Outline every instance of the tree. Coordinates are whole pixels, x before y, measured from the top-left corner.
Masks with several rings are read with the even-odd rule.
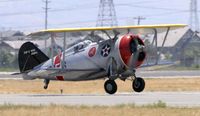
[[[191,45],[192,46],[188,46],[184,51],[184,61],[181,63],[188,64],[188,66],[194,65],[192,64],[198,65],[198,61],[200,60],[200,47],[199,46]]]
[[[12,63],[14,60],[14,55],[13,55],[9,52],[4,49],[1,49],[0,52],[0,66],[3,67],[10,67]]]

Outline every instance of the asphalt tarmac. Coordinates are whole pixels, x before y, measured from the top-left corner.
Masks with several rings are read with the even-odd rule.
[[[146,78],[189,78],[200,77],[200,70],[186,71],[143,71],[139,69],[140,70],[136,71],[136,76]],[[21,75],[10,75],[16,72],[0,72],[0,79],[22,79]]]
[[[189,71],[191,70],[177,71],[142,71],[138,70],[137,72],[136,70],[136,75],[139,76],[146,78],[178,78],[176,77],[184,78],[182,77],[186,78],[189,78],[200,77],[200,70],[193,70]]]
[[[140,93],[118,93],[114,95],[102,94],[51,94],[0,94],[0,104],[4,104],[6,103],[11,104],[15,104],[36,105],[43,105],[54,104],[75,105],[104,105],[108,106],[113,105],[125,104],[146,105],[156,103],[160,100],[165,103],[168,106],[189,107],[193,107],[200,106],[200,92],[144,92]]]
[[[200,107],[200,92],[144,92],[140,93],[118,93],[114,95],[102,94],[48,94],[0,94],[0,104],[10,103],[11,104],[16,104],[37,105],[59,104],[69,105],[112,105],[127,104],[146,105],[156,103],[160,100],[161,101],[167,104],[167,106],[189,107],[193,107],[196,106]],[[200,77],[200,71],[196,70],[197,71],[137,71],[135,75],[146,78],[189,78]],[[22,79],[21,76],[11,75],[14,72],[6,73],[8,72],[2,73],[1,71],[0,75],[0,79]]]

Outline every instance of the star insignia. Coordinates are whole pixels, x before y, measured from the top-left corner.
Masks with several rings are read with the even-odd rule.
[[[111,49],[110,45],[106,44],[106,46],[105,44],[101,51],[101,55],[104,57],[107,57],[110,53]]]

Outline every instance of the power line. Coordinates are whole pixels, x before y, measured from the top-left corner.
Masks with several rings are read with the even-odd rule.
[[[138,5],[128,4],[117,4],[114,6],[124,6],[133,7],[140,8],[151,9],[160,10],[173,11],[188,12],[190,11],[188,10],[175,9],[169,8],[164,8],[149,6],[151,7],[147,6]],[[86,5],[81,5],[77,7],[67,8],[55,9],[51,9],[53,10],[48,9],[48,12],[55,12],[68,11],[81,10],[85,9],[98,8],[95,6],[87,6],[86,8]],[[21,15],[40,14],[44,12],[42,11],[31,11],[27,12],[28,11],[24,12],[20,12],[6,13],[0,13],[0,16],[10,16]],[[200,11],[196,11],[199,12],[200,14]]]
[[[1,2],[15,2],[24,1],[26,0],[4,0],[0,1]]]
[[[98,8],[95,6],[86,7],[83,5],[80,6],[71,8],[66,8],[52,9],[50,9],[49,7],[48,12],[56,12],[69,11],[80,10],[92,8]],[[37,14],[41,14],[44,12],[42,11],[27,11],[29,12],[26,11],[24,12],[20,12],[6,13],[0,13],[0,16],[8,16],[23,15],[28,15]],[[45,10],[45,6],[43,9]]]
[[[89,24],[87,23],[93,24],[97,21],[95,20],[86,20],[84,21],[79,21],[67,22],[52,24],[48,26],[52,26],[65,25],[73,25],[74,27],[74,24]],[[171,14],[177,14],[184,13],[186,12],[175,11],[173,12],[160,13],[151,15],[150,14],[148,15],[144,15],[147,17],[155,17],[165,15],[163,16]],[[16,28],[25,29],[30,28],[40,28],[43,26],[41,25],[37,25],[31,26],[33,25],[29,25],[25,26],[17,26],[12,28]],[[118,20],[126,20],[134,17],[119,17]]]
[[[186,11],[184,10],[171,8],[163,8],[159,7],[147,6],[138,5],[136,4],[137,5],[133,4],[115,4],[118,6],[125,6],[138,8],[147,9],[161,10],[172,11]]]
[[[151,9],[158,9],[158,10],[160,9],[169,11],[170,8],[172,10],[170,10],[171,12],[157,14],[153,14],[145,15],[145,17],[154,17],[163,15],[170,14],[168,15],[182,12],[188,12],[188,10],[173,9],[176,11],[173,11],[170,7],[169,9],[167,8],[151,7],[152,6],[148,7],[146,7],[144,8]],[[82,10],[84,8],[88,8],[86,9],[93,7],[91,8],[95,8],[93,6],[89,7],[82,6],[84,7],[79,9],[72,7],[74,8],[68,8],[58,9],[48,10],[50,9],[46,10],[49,11],[46,13],[51,12],[58,12],[68,10]],[[75,24],[81,24],[90,23],[94,23],[95,21],[93,20],[91,21],[80,21],[70,22],[59,24],[53,24],[49,26],[53,26],[66,24],[70,24],[68,25]],[[35,11],[33,12],[24,12],[28,15],[33,14],[43,13],[44,12]],[[19,28],[27,28],[32,27],[30,28],[35,27],[43,27],[41,26],[22,26],[22,27],[20,26]],[[128,17],[121,17],[122,18],[117,18],[120,20],[126,20]],[[9,14],[12,15],[21,15],[24,13],[19,13],[17,14]],[[144,6],[140,6],[138,5],[136,6],[141,8]],[[134,7],[133,5],[129,4],[129,6]],[[131,18],[133,17],[129,17],[130,18]],[[19,27],[14,27],[17,28]],[[119,3],[118,5],[120,5]],[[1,17],[1,13],[0,15]]]

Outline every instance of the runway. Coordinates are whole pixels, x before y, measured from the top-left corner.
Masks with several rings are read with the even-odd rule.
[[[46,94],[0,94],[0,104],[6,104],[4,103],[15,104],[37,105],[59,104],[70,105],[108,105],[106,106],[114,105],[125,104],[146,105],[156,103],[160,100],[161,101],[167,104],[167,106],[189,107],[193,107],[196,106],[200,107],[200,92],[144,92],[140,93],[118,93],[114,95],[100,94]],[[140,70],[136,72],[136,75],[139,76],[146,78],[187,78],[200,77],[200,71],[196,70],[197,71],[140,71]],[[8,73],[0,73],[0,79],[22,79],[21,76],[17,76],[9,75],[13,73],[12,72]]]
[[[139,70],[136,71],[136,75],[139,77],[148,78],[189,78],[200,77],[200,72],[199,70],[185,71],[144,71],[139,69]],[[10,75],[15,73],[17,72],[0,72],[0,79],[22,79],[21,75]]]
[[[137,72],[136,70],[136,75],[139,76],[146,78],[175,78],[179,77],[180,78],[184,77],[185,78],[189,78],[200,77],[200,71],[198,70],[193,70],[189,71],[191,70],[174,71],[144,71],[138,70]]]
[[[0,104],[6,104],[4,103],[15,104],[36,105],[60,104],[69,105],[104,105],[108,106],[113,105],[125,104],[146,105],[156,103],[160,100],[165,103],[169,106],[188,107],[200,106],[200,92],[145,92],[141,93],[118,93],[114,95],[100,94],[90,94],[92,95],[84,94],[65,94],[61,95],[57,94],[0,94]]]

